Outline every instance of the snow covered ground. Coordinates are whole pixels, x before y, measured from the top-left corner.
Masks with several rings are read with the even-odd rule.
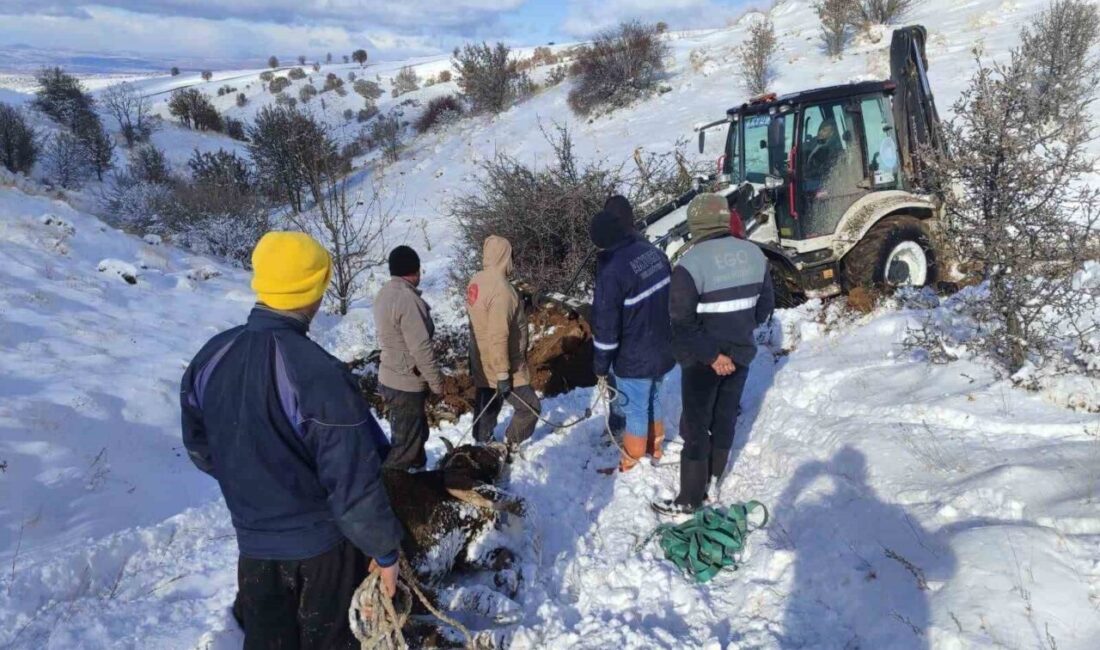
[[[1095,383],[1030,394],[999,378],[979,359],[932,366],[901,349],[906,327],[924,318],[923,301],[895,302],[865,316],[850,316],[839,301],[783,311],[752,368],[734,463],[720,493],[723,503],[758,498],[772,510],[772,524],[751,536],[743,567],[700,587],[639,544],[657,523],[646,503],[675,491],[679,378],[674,372],[663,390],[672,439],[665,463],[607,479],[593,470],[613,463],[617,451],[605,442],[600,415],[559,434],[542,425],[509,476],[509,488],[533,504],[528,530],[541,544],[524,557],[523,615],[511,636],[516,648],[961,648],[985,646],[1091,649],[1100,637],[1100,416],[1064,405],[1100,403]],[[252,301],[246,274],[226,264],[114,231],[91,214],[93,191],[70,196],[78,211],[34,184],[0,180],[0,648],[240,648],[240,637],[228,613],[235,582],[236,542],[216,485],[190,465],[178,442],[177,382],[186,362],[210,335],[243,319]],[[426,260],[426,295],[442,323],[462,318],[446,279],[455,242],[447,209],[453,197],[471,190],[478,163],[499,150],[535,162],[549,155],[538,125],[568,124],[582,157],[628,161],[637,147],[663,152],[743,98],[733,51],[746,32],[739,26],[671,35],[670,92],[603,118],[579,121],[565,106],[568,82],[530,98],[500,116],[472,118],[417,138],[385,172],[385,186],[400,207],[396,235],[419,249]],[[944,114],[969,78],[973,46],[999,57],[1015,43],[1017,29],[1044,6],[1037,0],[920,3],[907,20],[930,28],[930,79]],[[781,41],[776,91],[887,76],[889,34],[856,42],[837,62],[821,55],[815,19],[805,2],[787,1],[772,10]],[[240,109],[231,95],[215,99],[220,110],[247,121],[270,97],[253,71],[217,71],[209,84],[192,74],[133,81],[150,95],[194,83],[211,95],[228,83],[250,98]],[[372,348],[371,283],[349,317],[320,319],[316,338],[345,359]],[[194,148],[240,147],[239,143],[165,124],[153,138],[181,166]],[[545,401],[550,419],[566,420],[589,407],[594,395],[587,389]],[[321,70],[362,75],[387,81],[401,65],[338,65]],[[456,89],[451,82],[379,102],[382,111]],[[343,109],[363,106],[351,91],[344,99],[327,92],[325,114],[338,124]],[[422,77],[447,68],[445,57],[413,61]],[[468,417],[438,432],[456,442],[470,425]],[[0,102],[21,103],[27,96],[0,89]],[[437,458],[444,446],[434,433],[428,450]],[[1084,281],[1100,282],[1095,267]]]

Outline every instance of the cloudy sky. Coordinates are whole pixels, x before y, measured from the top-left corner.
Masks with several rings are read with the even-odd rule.
[[[89,0],[0,0],[0,47],[26,45],[36,49],[128,54],[165,59],[176,57],[187,60],[243,63],[263,61],[270,52],[290,58],[302,53],[312,59],[330,52],[337,56],[365,46],[373,59],[393,59],[446,52],[466,39],[502,40],[519,46],[580,39],[626,18],[667,21],[674,29],[725,24],[726,19],[735,16],[751,0]]]

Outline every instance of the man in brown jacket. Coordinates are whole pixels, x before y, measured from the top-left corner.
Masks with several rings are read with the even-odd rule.
[[[398,246],[390,253],[388,261],[391,278],[376,296],[373,307],[377,334],[381,349],[379,376],[379,391],[386,404],[387,416],[391,426],[392,448],[384,464],[387,469],[423,468],[426,464],[425,444],[430,433],[425,408],[428,389],[438,395],[442,393],[442,376],[433,349],[434,326],[430,310],[417,288],[421,278],[420,260],[416,252],[408,246]]]
[[[482,414],[474,429],[474,438],[480,442],[491,441],[504,399],[513,405],[515,412],[506,432],[506,442],[513,447],[530,438],[536,425],[541,405],[531,385],[527,366],[528,326],[521,299],[508,280],[513,268],[511,245],[505,238],[493,235],[486,239],[483,250],[483,270],[474,275],[467,288],[467,307],[471,329],[471,373],[477,389],[474,414]]]

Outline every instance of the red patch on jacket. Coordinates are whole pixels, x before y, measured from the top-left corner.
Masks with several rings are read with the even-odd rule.
[[[469,284],[467,290],[466,298],[468,306],[473,306],[476,302],[478,298],[479,292],[479,288],[477,284]]]

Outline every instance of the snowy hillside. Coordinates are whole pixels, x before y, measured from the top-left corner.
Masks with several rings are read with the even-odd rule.
[[[660,559],[654,545],[637,548],[658,522],[646,504],[674,491],[678,475],[679,372],[675,371],[663,390],[672,439],[664,463],[607,479],[593,470],[613,463],[618,452],[604,440],[602,413],[562,433],[541,425],[509,476],[509,488],[532,505],[528,526],[538,551],[523,556],[522,615],[512,634],[514,648],[958,648],[981,647],[1092,649],[1100,635],[1100,389],[1088,381],[1032,394],[1017,388],[977,360],[933,367],[901,349],[906,328],[937,307],[926,297],[894,301],[871,314],[854,317],[837,302],[782,311],[752,367],[732,470],[720,493],[724,502],[760,499],[772,510],[772,525],[751,535],[743,567],[700,587]],[[179,445],[178,381],[185,365],[207,337],[244,319],[253,299],[246,274],[226,263],[118,232],[97,219],[92,189],[59,201],[35,184],[0,177],[0,648],[240,648],[240,635],[227,610],[234,596],[237,553],[231,524],[215,483],[193,468]],[[456,244],[448,207],[455,197],[473,190],[479,162],[501,151],[532,162],[549,157],[539,126],[569,125],[580,156],[628,163],[637,148],[661,153],[745,98],[733,50],[746,38],[743,23],[726,28],[670,34],[673,57],[665,94],[592,121],[579,120],[565,105],[569,81],[541,92],[498,116],[470,118],[410,140],[399,161],[385,167],[382,184],[400,210],[395,236],[417,248],[425,260],[425,295],[440,323],[464,319],[446,280]],[[930,77],[941,112],[946,114],[970,76],[974,46],[996,58],[1015,44],[1017,30],[1045,6],[1038,0],[919,3],[906,21],[929,28]],[[888,76],[888,29],[874,42],[859,40],[837,61],[821,54],[817,21],[807,2],[787,0],[772,11],[781,43],[775,88],[779,92]],[[175,88],[195,85],[211,96],[222,113],[248,122],[271,98],[256,70],[216,71],[208,83],[194,74],[134,79],[166,118],[166,97]],[[370,301],[377,277],[346,318],[321,317],[313,336],[344,359],[374,348]],[[245,148],[224,136],[192,132],[167,122],[152,138],[181,167],[194,149]],[[328,72],[388,81],[405,64],[425,78],[449,67],[446,56],[391,64],[333,64],[312,75],[318,87]],[[560,422],[581,413],[595,398],[590,388],[545,400],[547,416]],[[352,134],[360,127],[340,115],[364,104],[350,88],[346,98],[324,93],[326,120]],[[450,81],[378,103],[382,112],[457,90]],[[433,434],[428,451],[434,460],[444,451],[439,434],[458,442],[471,424],[469,415]],[[1100,286],[1100,262],[1081,272],[1080,282]],[[24,103],[28,95],[0,88],[0,102]]]

